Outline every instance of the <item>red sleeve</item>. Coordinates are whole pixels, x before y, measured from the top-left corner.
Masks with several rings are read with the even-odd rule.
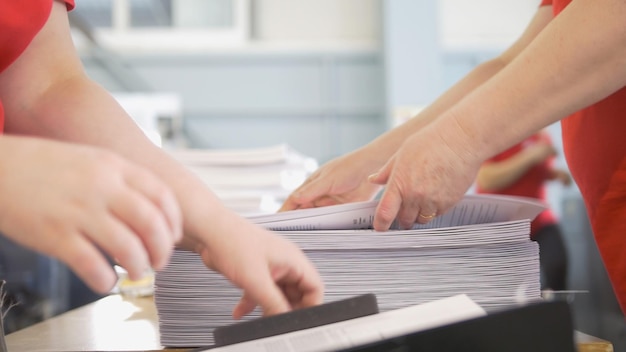
[[[44,25],[49,16],[53,1],[47,0],[30,1],[0,1],[0,72],[4,71],[8,66],[18,58],[30,43],[33,38]]]
[[[74,9],[75,7],[75,0],[65,0],[65,3],[68,11],[70,11]]]
[[[498,154],[493,156],[485,161],[484,163],[486,164],[494,162],[499,162],[507,159],[513,156],[518,153],[522,150],[522,145],[523,144],[519,143],[502,152]]]
[[[540,6],[547,6],[552,5],[553,1],[551,0],[542,0]]]

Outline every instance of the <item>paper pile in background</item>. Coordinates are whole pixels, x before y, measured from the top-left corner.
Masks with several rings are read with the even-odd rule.
[[[530,240],[530,220],[546,208],[544,204],[524,198],[486,195],[468,195],[452,209],[427,225],[416,225],[414,229],[377,232],[370,229],[377,201],[350,204],[249,217],[251,221],[275,230],[292,229],[278,232],[301,247],[317,267],[326,285],[325,301],[329,302],[366,293],[376,294],[381,312],[427,302],[459,294],[465,294],[486,310],[495,309],[540,299],[539,250],[536,243]],[[155,300],[158,313],[161,345],[173,347],[205,346],[213,344],[212,331],[216,327],[234,323],[230,313],[240,298],[241,292],[220,275],[205,268],[199,256],[191,252],[176,250],[168,266],[156,274],[155,287]],[[246,319],[258,317],[260,313],[256,312]]]
[[[249,215],[275,213],[289,193],[298,187],[318,166],[317,160],[304,155],[285,144],[260,148],[242,149],[179,149],[167,150],[173,157],[185,165],[193,172],[202,179],[223,202],[226,206],[242,215]]]

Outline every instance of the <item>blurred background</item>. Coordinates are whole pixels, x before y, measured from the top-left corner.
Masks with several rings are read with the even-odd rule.
[[[478,64],[500,53],[519,36],[539,5],[539,0],[134,0],[77,0],[77,8],[70,13],[74,39],[88,74],[115,95],[151,139],[167,149],[246,149],[285,145],[321,164],[367,143],[383,132],[411,117]],[[562,220],[570,259],[569,287],[589,293],[572,296],[576,325],[579,330],[610,340],[618,351],[626,335],[624,320],[616,303],[590,231],[581,197],[576,187],[563,188],[556,184],[550,188],[550,202]],[[18,248],[0,237],[0,277],[7,277],[10,292],[23,302],[24,312],[4,326],[13,330],[98,299],[60,264]],[[548,128],[560,149],[560,127],[556,124]],[[560,153],[558,164],[566,166]]]

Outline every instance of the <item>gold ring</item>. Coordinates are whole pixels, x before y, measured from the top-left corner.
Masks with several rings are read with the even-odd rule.
[[[429,220],[435,217],[436,215],[436,213],[432,213],[434,214],[428,215],[419,214],[418,217],[423,218],[421,219]]]

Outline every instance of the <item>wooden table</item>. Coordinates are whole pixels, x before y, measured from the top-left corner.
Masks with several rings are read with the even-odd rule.
[[[152,297],[142,298],[129,298],[118,295],[111,295],[92,303],[8,335],[7,342],[9,352],[20,352],[24,351],[35,352],[116,351],[164,351],[159,342],[158,324],[156,308]],[[612,344],[608,342],[580,332],[576,332],[575,336],[579,352],[613,352]],[[166,349],[170,352],[183,352],[189,350],[179,349]]]
[[[158,328],[156,308],[152,297],[142,298],[129,298],[119,295],[111,295],[92,303],[7,335],[6,339],[9,352],[18,351],[53,351],[57,352],[74,351],[159,351],[164,349],[159,342]]]

